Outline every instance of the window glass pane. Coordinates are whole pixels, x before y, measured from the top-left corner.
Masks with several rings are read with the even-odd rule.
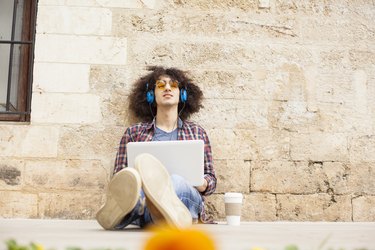
[[[11,73],[10,90],[10,95],[9,97],[11,110],[14,108],[18,109],[18,101],[20,78],[20,72],[22,60],[22,56],[25,56],[25,54],[29,45],[13,44],[13,54],[10,53],[11,45],[7,44],[0,44],[0,103],[2,107],[6,105],[8,89],[8,81],[10,56],[12,55]]]
[[[9,0],[0,0],[0,40],[13,40],[20,41],[22,38],[22,29],[23,15],[24,1],[18,0],[19,1]],[[13,39],[11,39],[12,37],[13,12],[14,3],[15,1],[17,5],[14,35]]]
[[[10,50],[10,45],[8,44],[0,44],[0,104],[5,104],[6,102],[7,89],[8,79],[9,66]]]
[[[24,1],[20,0],[18,0],[16,14],[15,32],[14,36],[14,40],[21,41],[22,39],[22,26],[24,13],[23,8],[24,10]]]
[[[11,40],[12,26],[13,12],[14,0],[0,0],[0,40]]]
[[[14,108],[18,109],[18,105],[17,101],[18,101],[19,80],[20,67],[21,51],[21,47],[26,45],[15,44],[13,47],[13,52],[11,76],[11,84],[10,99],[10,103]]]

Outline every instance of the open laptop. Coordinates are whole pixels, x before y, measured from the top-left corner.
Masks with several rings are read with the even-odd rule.
[[[204,144],[203,140],[179,140],[175,141],[162,141],[140,142],[129,142],[127,145],[127,152],[128,166],[133,168],[136,156],[142,153],[149,153],[156,157],[166,168],[170,174],[176,174],[185,178],[192,186],[199,186],[203,184],[204,166]]]

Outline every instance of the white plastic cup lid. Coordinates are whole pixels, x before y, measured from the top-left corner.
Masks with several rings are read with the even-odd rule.
[[[243,198],[243,197],[242,193],[230,192],[226,192],[228,193],[225,193],[224,197],[227,198]]]

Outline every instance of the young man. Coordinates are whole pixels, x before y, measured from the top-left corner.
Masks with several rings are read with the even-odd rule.
[[[149,67],[150,73],[140,78],[134,85],[130,95],[129,110],[138,118],[143,121],[127,128],[121,140],[115,163],[114,175],[109,184],[107,192],[107,200],[96,216],[98,222],[104,229],[121,229],[131,224],[143,227],[153,223],[165,223],[174,227],[186,227],[199,220],[210,223],[204,211],[203,196],[212,194],[215,190],[217,182],[212,162],[211,146],[207,135],[204,129],[196,123],[187,121],[188,117],[199,110],[202,106],[203,94],[199,87],[192,82],[183,71],[175,68]],[[135,163],[135,168],[127,168],[127,162],[126,147],[128,142],[139,141],[192,140],[204,140],[204,182],[202,186],[192,187],[181,176],[169,175],[162,164],[154,156],[143,154],[137,157]]]

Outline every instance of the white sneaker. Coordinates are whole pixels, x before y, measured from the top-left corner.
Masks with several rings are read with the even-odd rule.
[[[160,161],[150,154],[141,154],[135,158],[135,166],[142,180],[142,184],[143,190],[147,198],[162,215],[169,226],[180,228],[188,227],[192,225],[192,216],[187,208],[178,197],[175,192],[168,172],[167,171]]]
[[[106,202],[96,214],[96,218],[98,222],[104,229],[108,230],[115,229],[115,228],[127,214],[131,213],[135,207],[140,197],[141,183],[141,179],[138,173],[135,169],[129,168],[125,168],[120,171],[114,175],[109,184],[107,189]]]

